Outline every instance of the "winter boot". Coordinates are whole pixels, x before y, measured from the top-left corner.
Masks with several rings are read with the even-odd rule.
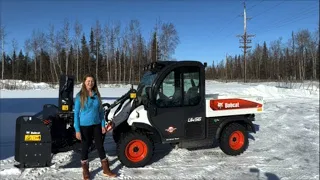
[[[101,160],[101,163],[103,171],[103,175],[105,176],[112,177],[117,177],[115,176],[117,175],[112,172],[111,171],[109,167],[109,163],[107,159],[103,159],[105,160]]]
[[[89,165],[88,161],[81,161],[81,163],[83,171],[83,180],[90,180]]]

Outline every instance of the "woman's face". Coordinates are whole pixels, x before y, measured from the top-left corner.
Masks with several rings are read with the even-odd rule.
[[[85,84],[87,90],[92,90],[92,89],[94,85],[94,79],[91,77],[87,77],[85,83]]]

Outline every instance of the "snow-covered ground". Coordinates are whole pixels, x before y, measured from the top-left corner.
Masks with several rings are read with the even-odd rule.
[[[248,84],[236,83],[222,83],[208,80],[206,88],[207,94],[218,94],[224,96],[263,96],[265,101],[264,113],[257,115],[255,123],[258,128],[257,134],[252,134],[248,150],[244,154],[235,157],[227,156],[218,148],[193,150],[179,149],[171,149],[167,146],[160,146],[156,148],[156,152],[151,164],[143,168],[127,168],[122,166],[115,154],[115,144],[109,134],[104,144],[111,163],[111,168],[117,172],[119,179],[229,179],[239,179],[243,180],[258,179],[264,179],[275,180],[279,179],[294,180],[306,180],[319,179],[319,84],[290,86],[295,89],[279,88],[279,83],[252,83]],[[45,84],[34,86],[30,82],[26,90],[1,90],[0,108],[1,146],[0,175],[1,179],[80,179],[82,171],[79,165],[79,155],[73,152],[60,153],[53,157],[53,166],[46,168],[35,168],[20,170],[14,167],[14,139],[15,119],[22,114],[30,114],[38,112],[42,104],[55,102],[59,91]],[[131,86],[107,87],[99,88],[103,97],[118,97],[128,90]],[[99,161],[96,154],[92,152],[91,157],[90,168],[96,179],[107,179],[102,176]],[[75,93],[80,89],[75,88]],[[31,89],[29,86],[37,87]]]

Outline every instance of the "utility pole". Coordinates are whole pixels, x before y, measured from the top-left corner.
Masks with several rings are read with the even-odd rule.
[[[254,35],[251,35],[247,34],[247,29],[246,24],[247,26],[247,20],[252,18],[247,18],[246,13],[246,5],[244,1],[244,10],[243,14],[244,20],[244,34],[242,35],[238,35],[236,36],[242,38],[238,41],[244,45],[238,47],[243,48],[244,58],[244,83],[246,83],[246,58],[247,50],[251,48],[252,47],[247,45],[251,43],[250,37],[254,37]]]

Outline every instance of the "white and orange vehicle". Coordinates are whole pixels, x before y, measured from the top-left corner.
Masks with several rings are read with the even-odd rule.
[[[197,147],[210,146],[217,141],[223,152],[229,155],[238,155],[244,152],[248,146],[248,132],[256,132],[253,122],[255,119],[255,114],[263,112],[263,97],[228,98],[206,95],[205,72],[206,63],[202,63],[197,61],[162,61],[150,64],[143,69],[145,71],[137,90],[132,89],[126,94],[112,104],[107,104],[106,117],[109,126],[113,128],[113,136],[114,140],[117,144],[117,152],[119,160],[127,167],[140,167],[146,165],[153,156],[155,143],[168,143],[181,148],[192,148]]]

